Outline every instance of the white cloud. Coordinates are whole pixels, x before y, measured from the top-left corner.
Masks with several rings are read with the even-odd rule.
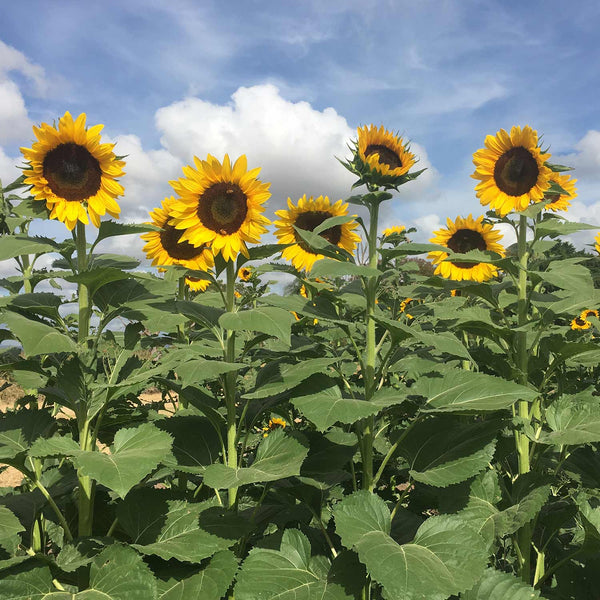
[[[23,97],[18,87],[12,80],[0,81],[0,144],[11,141],[27,139],[32,138],[32,124],[28,116]]]
[[[579,178],[583,177],[588,180],[595,179],[600,179],[600,131],[594,130],[589,130],[585,135],[575,146],[577,152],[560,157],[560,161],[565,164],[574,168],[576,172],[575,176]]]
[[[34,83],[36,90],[39,95],[43,95],[46,93],[48,84],[42,67],[30,61],[23,53],[12,47],[6,44],[0,40],[0,79],[6,79],[9,72],[18,71]]]
[[[4,187],[13,182],[16,178],[20,176],[21,172],[17,167],[18,164],[22,164],[22,158],[12,158],[6,154],[2,147],[0,147],[0,180]]]

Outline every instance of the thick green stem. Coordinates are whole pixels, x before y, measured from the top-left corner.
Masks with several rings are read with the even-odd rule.
[[[92,535],[95,487],[95,481],[78,471],[79,499],[78,533],[80,537]],[[93,437],[90,430],[90,422],[86,419],[80,430],[80,448],[84,451],[93,451]]]
[[[178,287],[178,291],[177,300],[185,300],[186,293],[186,289],[185,276],[179,278]],[[188,340],[187,337],[184,324],[181,323],[177,325],[178,342],[183,343],[187,343]]]
[[[21,262],[23,278],[24,293],[32,293],[33,289],[31,280],[32,268],[29,255],[21,255]]]
[[[72,534],[64,516],[56,504],[48,491],[37,478],[34,482],[35,485],[46,499],[57,517],[63,529],[66,538],[69,542],[73,540]]]
[[[80,282],[78,285],[79,307],[78,342],[85,345],[89,334],[89,330],[91,310],[88,286]],[[76,238],[78,274],[81,274],[87,270],[87,265],[88,261],[86,241],[85,226],[82,222],[77,221]]]
[[[518,232],[518,257],[519,263],[517,315],[519,328],[523,328],[528,323],[527,275],[529,252],[526,239],[527,229],[527,217],[521,214]],[[530,583],[531,558],[531,545],[532,533],[531,524],[527,524],[518,531],[517,538],[521,555],[520,566],[520,575],[525,582]],[[517,353],[517,381],[523,385],[528,385],[528,362],[527,331],[521,330],[516,333]],[[518,456],[518,466],[519,476],[530,472],[530,442],[525,434],[518,431],[515,434],[516,447]],[[529,423],[530,415],[528,402],[520,399],[517,403],[517,413],[519,417]]]
[[[224,391],[227,414],[227,465],[235,470],[238,466],[237,443],[236,398],[236,388],[237,372],[233,371],[225,374],[224,379]],[[229,312],[235,312],[235,285],[236,275],[234,261],[227,261],[226,280],[226,310]],[[227,330],[227,336],[224,356],[224,360],[231,363],[235,361],[235,332],[231,330]],[[228,505],[231,509],[236,506],[238,487],[233,487],[228,489]]]
[[[366,347],[363,361],[364,369],[363,375],[364,379],[365,400],[370,401],[376,389],[375,369],[376,365],[376,325],[374,317],[377,286],[377,281],[376,277],[369,277],[365,282],[366,301],[367,305],[366,314]],[[362,488],[370,491],[374,489],[373,464],[374,416],[364,419],[362,424],[361,447],[362,469]],[[376,200],[369,208],[370,216],[368,243],[368,267],[377,269],[377,240],[379,205]]]

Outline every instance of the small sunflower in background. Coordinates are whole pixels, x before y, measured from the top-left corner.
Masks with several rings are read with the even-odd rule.
[[[393,226],[391,227],[385,228],[382,232],[382,236],[384,239],[390,236],[403,234],[406,230],[406,226]]]
[[[591,322],[581,316],[579,316],[574,318],[571,322],[571,330],[588,330],[591,326]]]
[[[250,279],[252,275],[252,270],[247,267],[243,267],[239,269],[238,274],[239,279],[244,282],[248,282]]]
[[[310,271],[315,262],[323,257],[324,255],[313,252],[296,232],[294,226],[304,230],[312,231],[330,217],[347,215],[348,204],[344,204],[341,199],[331,205],[328,196],[320,196],[315,199],[311,196],[308,200],[305,194],[296,205],[288,197],[288,209],[276,211],[276,215],[281,220],[275,221],[276,230],[275,234],[280,244],[294,244],[282,250],[282,258],[291,261],[296,269]],[[359,225],[356,221],[336,225],[318,234],[331,244],[353,253],[360,238],[353,230]]]
[[[594,237],[595,247],[596,251],[600,254],[600,232]]]
[[[269,183],[262,183],[257,177],[261,168],[247,170],[247,158],[243,155],[232,164],[228,155],[224,157],[223,163],[209,154],[205,162],[194,156],[194,166],[183,167],[184,178],[170,182],[178,197],[173,203],[170,213],[170,224],[183,232],[181,240],[197,247],[210,246],[215,255],[221,253],[225,261],[234,260],[240,252],[248,257],[247,243],[258,243],[261,235],[267,231],[266,227],[271,221],[262,215],[264,208],[263,204],[270,196]]]
[[[283,418],[275,417],[270,419],[267,426],[263,428],[263,437],[266,438],[269,434],[271,432],[275,430],[280,428],[282,429],[286,428],[287,424]]]
[[[531,204],[544,200],[544,195],[550,186],[551,169],[545,164],[550,157],[550,153],[544,153],[539,146],[537,131],[528,126],[523,127],[513,126],[509,135],[503,128],[494,135],[488,135],[484,141],[485,148],[476,151],[473,156],[473,162],[476,168],[471,177],[480,181],[475,188],[477,196],[484,207],[488,205],[502,217],[513,211],[523,211]]]
[[[150,214],[151,224],[157,226],[161,231],[153,231],[140,235],[146,243],[143,249],[148,259],[152,259],[152,266],[158,266],[179,265],[192,270],[207,271],[214,267],[214,257],[209,245],[194,246],[186,241],[182,241],[183,231],[176,228],[168,223],[170,216],[170,210],[175,200],[172,196],[163,200],[162,207],[155,208]],[[186,277],[186,284],[194,291],[203,291],[210,285],[210,281],[192,277]]]
[[[353,187],[365,184],[380,187],[396,189],[400,185],[414,179],[425,170],[409,173],[410,168],[416,164],[415,155],[410,151],[409,144],[402,139],[399,135],[387,130],[382,126],[378,128],[373,124],[357,128],[358,138],[351,148],[353,155],[352,161],[340,161],[348,169],[360,177]]]
[[[55,127],[45,123],[33,128],[37,141],[29,148],[20,149],[30,166],[24,170],[25,182],[32,186],[31,192],[35,200],[45,201],[51,219],[62,221],[71,232],[78,222],[88,224],[90,220],[96,227],[100,227],[100,217],[108,214],[117,220],[121,210],[115,199],[124,193],[124,188],[115,179],[124,175],[124,161],[118,159],[113,152],[114,144],[100,142],[100,132],[104,126],[100,124],[86,129],[86,113],[79,114],[75,122],[68,110]]]
[[[407,312],[407,308],[408,306],[413,300],[413,299],[409,297],[405,299],[400,303],[399,312],[405,314],[407,318],[411,319],[415,318]]]
[[[447,222],[447,229],[443,228],[434,232],[435,236],[429,242],[445,246],[455,253],[466,253],[472,250],[491,251],[503,256],[505,255],[505,249],[498,242],[503,236],[501,232],[493,228],[492,224],[483,224],[483,215],[474,220],[471,214],[467,218],[457,217],[454,222],[448,217]],[[433,260],[433,264],[437,265],[434,274],[453,280],[467,280],[480,282],[488,280],[495,276],[498,270],[495,265],[487,263],[475,263],[459,261],[444,261],[450,254],[442,251],[434,251],[429,253],[428,258]]]
[[[559,185],[567,194],[550,191],[546,191],[544,198],[551,201],[545,207],[546,210],[557,211],[567,211],[570,205],[570,201],[574,199],[577,195],[575,184],[576,184],[577,180],[572,178],[568,175],[563,175],[557,172],[552,172],[550,176],[550,181]]]
[[[580,318],[587,320],[591,317],[599,318],[599,311],[595,309],[586,309],[580,314]]]

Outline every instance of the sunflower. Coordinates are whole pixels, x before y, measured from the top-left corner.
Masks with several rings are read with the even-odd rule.
[[[203,292],[211,285],[211,281],[209,280],[199,278],[195,277],[187,276],[185,278],[185,282],[191,291],[199,292]]]
[[[545,206],[545,210],[560,211],[567,211],[571,200],[575,198],[577,195],[575,184],[577,180],[572,178],[568,175],[562,175],[557,172],[551,172],[549,179],[557,184],[567,193],[563,194],[549,191],[545,192],[545,198],[552,201]]]
[[[263,437],[267,437],[271,431],[280,428],[284,429],[288,425],[284,419],[277,417],[275,417],[270,419],[267,427],[263,427]]]
[[[493,229],[492,225],[483,223],[483,215],[474,220],[470,214],[466,219],[459,216],[453,223],[448,217],[447,221],[448,229],[441,229],[434,232],[435,236],[430,242],[448,247],[452,252],[465,253],[471,250],[492,251],[504,256],[505,252],[503,246],[497,242],[504,236],[497,230]],[[450,254],[442,251],[434,251],[429,253],[428,258],[433,259],[433,264],[437,266],[434,273],[453,280],[468,280],[480,282],[488,280],[497,274],[497,267],[488,263],[479,263],[444,261]]]
[[[323,258],[322,254],[316,253],[305,243],[295,230],[294,226],[304,230],[312,231],[330,217],[347,215],[348,204],[343,204],[342,200],[338,200],[335,204],[331,204],[327,196],[319,196],[316,200],[311,196],[308,201],[305,194],[295,206],[288,197],[288,209],[276,211],[276,215],[280,220],[275,222],[276,229],[275,234],[280,244],[293,244],[282,251],[282,258],[290,260],[296,269],[310,271],[316,261]],[[332,244],[346,250],[352,254],[360,238],[353,230],[358,226],[358,222],[353,221],[334,226],[318,234]]]
[[[481,181],[474,187],[482,205],[490,205],[501,217],[513,210],[524,211],[530,203],[543,200],[544,194],[550,186],[551,169],[544,163],[550,158],[550,154],[542,152],[538,144],[537,132],[529,126],[521,127],[513,126],[509,135],[503,128],[494,136],[488,135],[485,140],[485,147],[474,153],[472,160],[477,170],[470,176]]]
[[[594,237],[595,247],[596,251],[600,254],[600,232]]]
[[[592,316],[598,318],[599,318],[599,311],[595,309],[587,309],[581,312],[580,318],[586,320],[590,317]]]
[[[100,124],[86,130],[86,113],[81,113],[74,122],[68,110],[59,120],[57,128],[45,123],[33,128],[37,141],[29,148],[20,148],[30,167],[24,170],[25,182],[32,186],[31,190],[35,200],[44,201],[52,219],[58,219],[72,231],[78,221],[89,224],[86,206],[91,220],[96,227],[100,227],[100,217],[107,213],[114,218],[119,218],[120,208],[114,198],[123,194],[124,188],[114,179],[123,175],[124,161],[118,160],[113,152],[114,144],[100,143],[100,132],[104,126]]]
[[[252,270],[247,267],[243,267],[238,270],[238,275],[241,281],[245,282],[249,281],[252,275]]]
[[[586,319],[580,316],[574,318],[571,322],[571,330],[585,330],[591,328],[591,322]]]
[[[406,310],[408,306],[412,301],[413,299],[409,297],[408,297],[400,303],[399,312],[401,313],[405,313],[406,317],[410,319],[411,319],[415,318],[406,311]]]
[[[210,246],[215,255],[221,253],[225,260],[234,260],[240,251],[248,258],[247,243],[258,243],[261,235],[267,231],[265,226],[271,222],[261,214],[264,210],[263,203],[270,197],[269,184],[260,182],[257,178],[260,168],[247,171],[247,160],[245,154],[238,158],[232,166],[229,155],[225,155],[222,165],[215,157],[208,155],[206,162],[194,157],[194,166],[183,167],[184,178],[170,182],[179,197],[173,202],[169,223],[179,230],[184,230],[181,240],[198,247],[205,244]]]
[[[392,235],[399,235],[405,232],[405,226],[391,226],[393,227],[385,228],[382,233],[382,237],[384,238],[388,237]]]
[[[155,208],[150,214],[152,224],[161,229],[160,231],[155,231],[142,234],[141,238],[147,242],[143,249],[148,259],[152,259],[152,266],[179,265],[192,270],[207,271],[214,266],[214,257],[208,245],[202,245],[197,247],[181,239],[184,232],[169,224],[170,211],[175,199],[171,197],[163,200],[162,207]],[[197,278],[187,277],[186,282],[191,289],[203,291],[211,283],[207,280],[197,280]]]

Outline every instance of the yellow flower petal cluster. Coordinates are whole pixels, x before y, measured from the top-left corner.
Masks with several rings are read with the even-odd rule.
[[[429,242],[445,246],[455,253],[466,253],[472,250],[491,251],[502,256],[506,255],[503,246],[497,242],[503,237],[500,231],[494,229],[492,225],[483,223],[483,215],[474,220],[471,214],[467,218],[457,217],[454,222],[448,217],[447,222],[447,227],[434,232],[435,236]],[[480,282],[488,280],[495,276],[498,270],[495,265],[487,263],[475,263],[459,261],[444,261],[450,254],[442,251],[434,251],[429,253],[428,258],[433,260],[433,264],[438,266],[433,273],[449,279],[459,281],[464,280]]]
[[[546,210],[557,211],[567,211],[570,205],[570,201],[574,199],[577,195],[575,184],[576,184],[577,180],[572,178],[568,175],[564,175],[557,172],[552,172],[549,177],[550,181],[556,183],[568,193],[562,194],[547,191],[544,198],[552,201],[544,207]]]
[[[278,428],[284,428],[288,425],[284,419],[277,417],[275,417],[270,419],[267,427],[263,427],[263,437],[267,437],[270,432]]]
[[[194,166],[189,165],[183,168],[184,177],[170,183],[178,196],[172,204],[169,223],[179,230],[184,230],[180,241],[189,243],[197,247],[209,245],[215,255],[221,253],[225,260],[234,260],[240,252],[248,257],[247,243],[257,243],[271,221],[262,215],[264,208],[263,204],[270,196],[269,183],[262,183],[257,177],[261,168],[248,170],[246,156],[242,155],[232,164],[227,153],[222,163],[210,154],[205,161],[194,156]]]
[[[596,252],[597,251],[600,255],[600,232],[599,232],[594,239]]]
[[[24,170],[25,182],[32,186],[31,193],[36,200],[45,201],[51,218],[62,222],[72,231],[78,222],[88,224],[90,220],[96,227],[100,227],[100,217],[107,214],[116,219],[120,213],[120,208],[115,199],[124,193],[123,186],[115,180],[123,175],[124,161],[117,159],[113,151],[114,144],[102,143],[100,133],[104,126],[100,124],[86,129],[86,113],[81,113],[75,121],[68,110],[55,127],[45,123],[33,128],[37,141],[29,148],[20,148],[30,167]]]
[[[382,231],[382,235],[384,238],[395,234],[398,235],[402,233],[406,230],[405,226],[394,226],[386,228]]]
[[[274,223],[276,227],[275,234],[280,244],[293,244],[282,251],[282,258],[290,260],[296,269],[310,271],[315,262],[324,256],[313,251],[308,246],[296,232],[294,226],[304,230],[312,231],[327,219],[336,216],[346,216],[348,211],[348,205],[341,200],[331,204],[327,196],[312,197],[308,198],[304,195],[295,205],[288,197],[288,210],[280,210],[275,213],[279,220]],[[341,225],[336,225],[318,234],[330,243],[353,253],[360,238],[353,230],[359,225],[355,220]]]
[[[238,270],[238,275],[241,281],[245,282],[249,281],[252,275],[252,270],[247,267],[243,267]]]
[[[385,129],[382,124],[378,129],[374,124],[357,128],[358,136],[358,154],[364,164],[368,165],[370,169],[384,176],[398,177],[406,174],[415,163],[415,156],[407,149],[407,145],[401,137]]]
[[[528,125],[524,127],[513,126],[509,135],[503,128],[494,135],[488,135],[484,141],[485,148],[476,151],[472,157],[476,169],[472,177],[481,181],[474,187],[482,205],[489,206],[502,217],[513,211],[523,211],[532,203],[543,201],[546,190],[550,187],[551,170],[545,163],[550,158],[550,154],[542,152],[538,144],[538,133]]]

